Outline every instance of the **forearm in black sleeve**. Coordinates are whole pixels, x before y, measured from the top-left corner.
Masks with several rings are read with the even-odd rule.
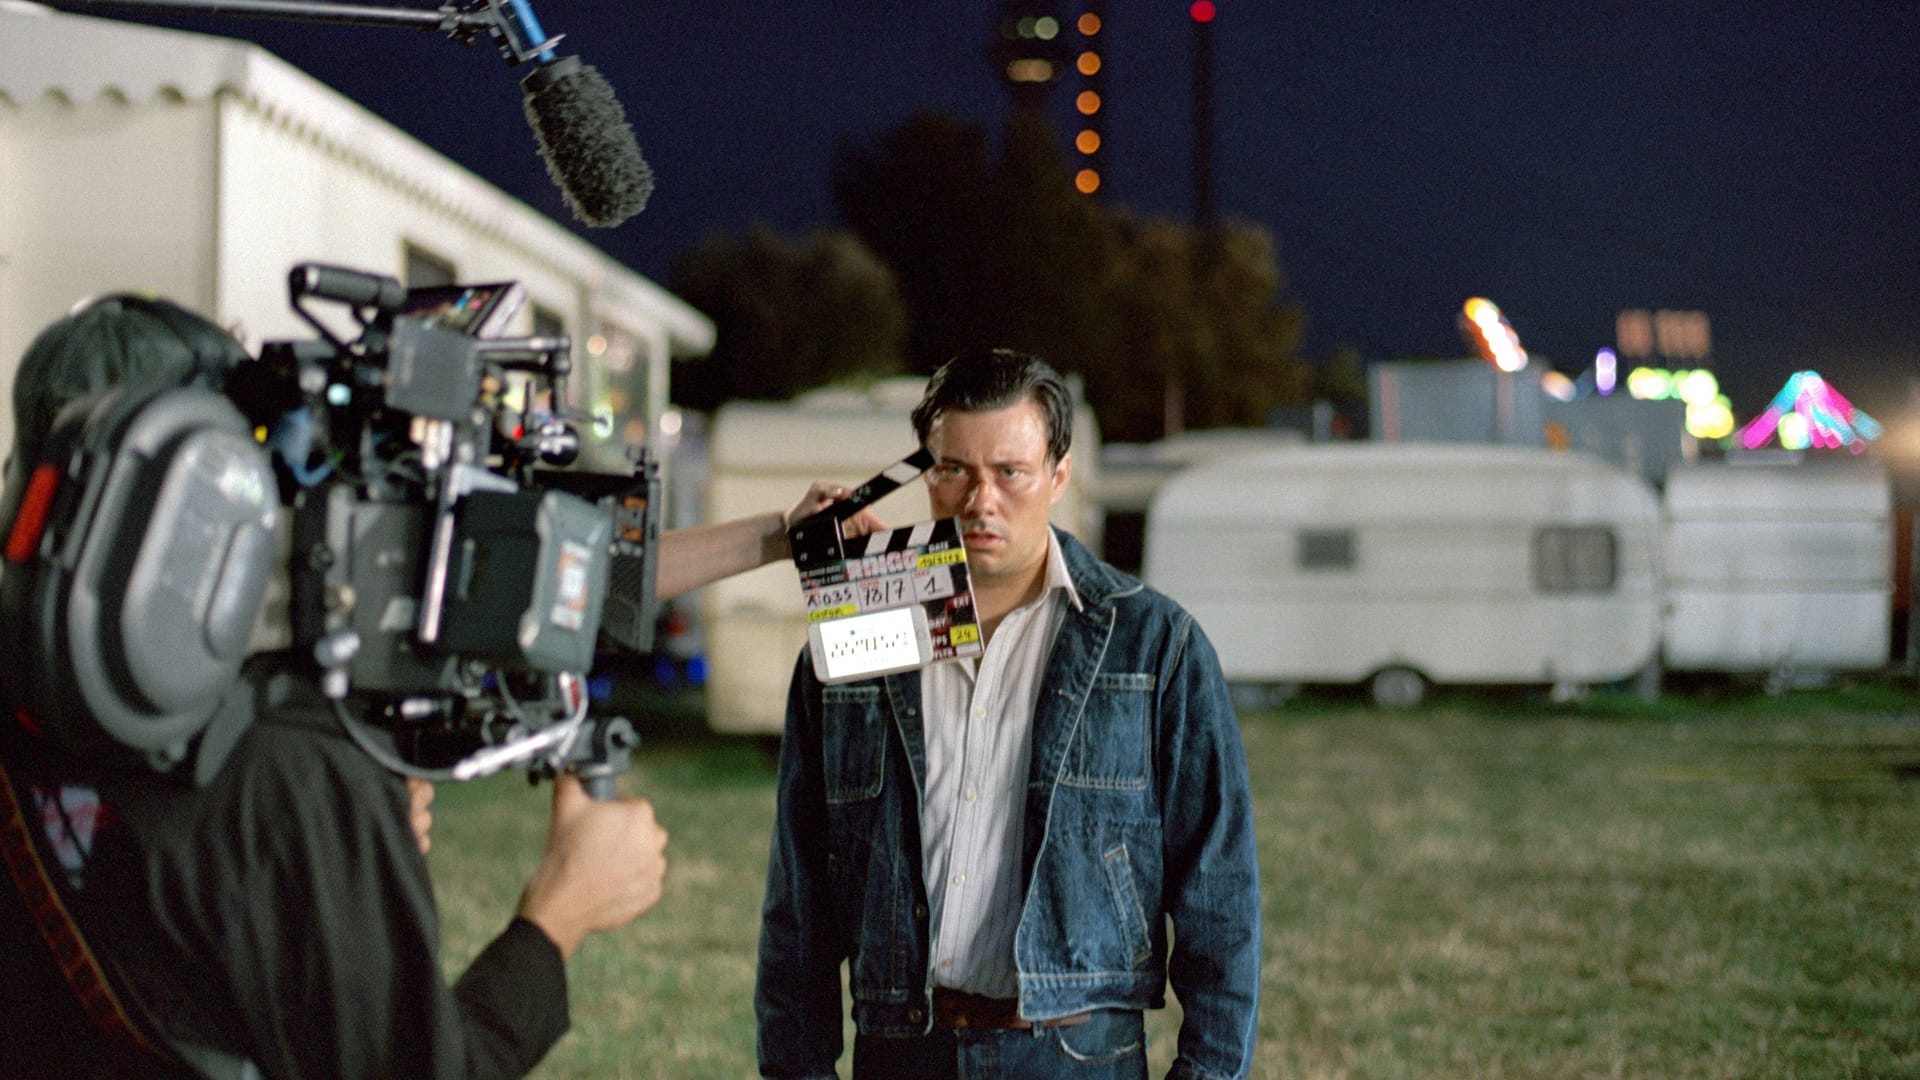
[[[168,905],[195,926],[191,939],[207,943],[187,953],[215,956],[231,991],[250,1056],[267,1076],[337,1080],[402,1076],[441,1079],[523,1077],[544,1055],[568,1026],[564,971],[557,948],[536,927],[515,922],[481,953],[455,987],[449,987],[441,969],[438,922],[427,866],[408,821],[405,786],[344,739],[266,724],[250,735],[249,752],[230,763],[221,785],[232,798],[235,827],[210,833],[187,858],[195,864],[225,860],[206,875],[224,881],[222,913],[216,917],[201,903]]]
[[[476,957],[454,987],[466,1033],[471,1077],[521,1077],[531,1070],[570,1027],[564,960],[555,944],[534,924],[518,917]]]

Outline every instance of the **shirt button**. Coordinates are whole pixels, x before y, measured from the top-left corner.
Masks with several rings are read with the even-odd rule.
[[[965,790],[965,799],[970,802],[977,800],[977,792],[975,788],[970,787]]]
[[[922,1021],[924,1017],[923,1011],[918,1008],[913,1008],[908,1011],[908,1018],[911,1022],[918,1023]]]
[[[928,916],[928,910],[925,904],[916,904],[913,910],[914,916],[918,919],[926,919]]]
[[[950,879],[950,883],[955,886],[959,886],[964,884],[966,879],[964,874],[956,874]]]

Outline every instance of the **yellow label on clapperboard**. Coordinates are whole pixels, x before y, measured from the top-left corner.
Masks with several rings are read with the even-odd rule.
[[[953,564],[965,561],[965,548],[954,548],[942,552],[921,554],[916,561],[916,569],[924,569],[935,566]]]
[[[952,626],[949,633],[949,643],[955,646],[970,644],[978,640],[979,632],[978,626],[973,624],[961,624]]]
[[[809,623],[824,621],[857,614],[859,610],[858,606],[852,603],[829,608],[819,609],[808,613],[808,619]]]

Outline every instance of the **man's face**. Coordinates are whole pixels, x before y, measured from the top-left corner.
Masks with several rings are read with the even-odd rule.
[[[1000,410],[977,412],[948,411],[935,419],[928,430],[927,445],[936,460],[925,476],[935,517],[960,517],[970,573],[984,583],[1021,583],[1024,576],[1043,574],[1048,540],[1048,514],[1065,492],[1070,473],[1070,452],[1057,462],[1048,462],[1046,428],[1041,406],[1030,399]]]

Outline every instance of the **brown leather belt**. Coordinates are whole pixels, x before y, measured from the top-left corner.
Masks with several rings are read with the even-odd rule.
[[[940,1026],[955,1028],[1000,1028],[1026,1030],[1035,1027],[1036,1023],[1018,1016],[1018,1000],[994,998],[936,986],[932,993],[932,1006],[935,1023]],[[1086,1023],[1091,1017],[1091,1012],[1083,1012],[1075,1015],[1039,1021],[1036,1025],[1042,1028],[1068,1027]]]

